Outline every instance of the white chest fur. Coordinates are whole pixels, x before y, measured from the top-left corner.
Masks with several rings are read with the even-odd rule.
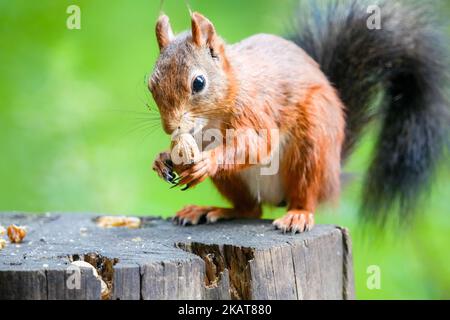
[[[267,175],[261,173],[262,165],[257,165],[253,166],[240,172],[241,178],[247,186],[253,196],[261,203],[266,203],[274,205],[278,205],[286,200],[282,179],[280,167],[281,161],[281,157],[285,140],[281,137],[280,141],[279,148],[272,153],[272,165],[274,165],[274,161],[279,161],[276,170],[272,170],[274,174]]]

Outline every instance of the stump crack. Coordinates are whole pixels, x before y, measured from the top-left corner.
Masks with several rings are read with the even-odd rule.
[[[95,252],[91,252],[84,254],[77,254],[69,255],[69,262],[78,261],[84,261],[90,264],[96,269],[99,276],[104,283],[106,283],[107,289],[102,293],[101,300],[109,300],[112,298],[112,294],[114,286],[114,267],[120,260],[116,258],[109,258]]]
[[[343,248],[343,281],[342,296],[344,300],[348,300],[355,299],[354,290],[354,283],[353,264],[352,249],[352,245],[349,230],[346,228],[337,226],[336,228],[341,231],[342,236]]]
[[[185,243],[175,243],[175,246],[185,251],[199,256],[204,262],[205,270],[204,283],[205,289],[217,288],[221,286],[226,279],[229,287],[228,290],[231,298],[235,300],[250,299],[252,295],[251,288],[251,273],[250,264],[254,257],[254,249],[244,247],[229,245],[206,244],[197,242]],[[228,279],[223,278],[228,276]]]

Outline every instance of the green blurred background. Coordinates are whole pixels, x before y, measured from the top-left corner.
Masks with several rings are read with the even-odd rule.
[[[0,0],[0,210],[40,212],[52,211],[93,212],[113,214],[137,214],[169,216],[185,204],[226,204],[208,181],[191,191],[169,190],[169,186],[157,178],[150,168],[155,155],[169,146],[169,138],[164,135],[154,111],[154,103],[146,88],[146,77],[151,71],[158,52],[153,30],[160,8],[160,0],[127,1],[123,0],[56,1]],[[333,223],[349,227],[353,237],[357,297],[363,299],[427,299],[450,298],[450,182],[449,166],[440,169],[438,177],[433,184],[429,199],[414,225],[407,231],[388,227],[383,234],[358,225],[356,217],[360,189],[373,141],[369,132],[345,168],[356,177],[344,190],[339,208],[320,208],[317,223]],[[283,34],[289,25],[295,2],[274,0],[218,1],[192,1],[191,7],[207,16],[214,22],[219,33],[229,42],[234,42],[252,34],[261,32]],[[187,29],[191,22],[183,0],[165,0],[164,10],[170,17],[175,32]],[[67,30],[67,6],[75,4],[81,8],[81,30]],[[381,271],[381,290],[371,290],[365,285],[368,278],[367,267],[378,265]],[[272,218],[282,214],[284,210],[266,208],[265,217]],[[447,1],[443,14],[450,15],[450,5]]]

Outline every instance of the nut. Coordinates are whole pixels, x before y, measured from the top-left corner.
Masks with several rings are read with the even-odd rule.
[[[0,239],[0,250],[4,249],[5,248],[7,243],[6,240],[2,239]]]
[[[6,229],[2,226],[0,224],[0,237],[5,235],[6,233]]]
[[[96,223],[99,227],[106,228],[118,227],[139,228],[141,225],[141,221],[140,219],[135,217],[115,216],[104,216],[97,218]]]
[[[23,227],[17,226],[13,224],[8,227],[7,232],[9,238],[12,243],[21,243],[25,237],[27,233],[25,228]]]
[[[110,295],[110,291],[105,281],[103,281],[100,277],[101,285],[101,296],[102,300],[106,300],[109,299]]]
[[[196,142],[193,136],[189,134],[179,134],[173,139],[171,147],[172,152],[171,153],[171,157],[172,161],[176,166],[180,166],[187,165],[197,162],[200,156],[200,151]]]

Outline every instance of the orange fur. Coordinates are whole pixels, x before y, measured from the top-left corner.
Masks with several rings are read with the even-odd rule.
[[[339,194],[339,184],[341,148],[344,140],[344,126],[343,106],[336,92],[316,63],[301,49],[289,41],[270,35],[256,35],[233,45],[227,45],[216,35],[214,27],[209,20],[196,13],[192,16],[192,34],[181,34],[162,52],[150,84],[150,88],[161,112],[164,129],[169,133],[180,127],[181,114],[189,113],[193,117],[206,117],[209,121],[205,128],[218,128],[224,135],[227,129],[266,129],[269,134],[271,129],[278,129],[285,142],[280,157],[280,173],[284,198],[288,205],[288,215],[276,221],[276,226],[283,230],[302,231],[310,229],[313,223],[313,215],[319,202],[332,199]],[[250,191],[248,184],[239,173],[256,165],[249,163],[248,153],[251,148],[258,148],[257,160],[259,164],[264,158],[258,146],[265,144],[269,152],[274,148],[269,139],[264,139],[251,132],[233,135],[233,143],[203,152],[204,158],[202,163],[181,174],[187,177],[195,175],[197,168],[208,168],[207,173],[200,178],[184,180],[196,184],[211,176],[216,188],[233,204],[234,210],[221,211],[220,217],[256,217],[261,215],[261,205]],[[190,91],[190,71],[193,66],[202,68],[210,84],[204,95],[194,96]],[[245,163],[237,164],[230,160],[244,157]],[[242,144],[243,139],[249,143]]]

